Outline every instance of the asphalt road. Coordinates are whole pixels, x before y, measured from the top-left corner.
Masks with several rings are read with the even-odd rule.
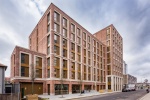
[[[124,92],[114,93],[102,95],[89,97],[85,98],[75,99],[73,100],[137,100],[146,94],[146,90],[138,90],[136,91]]]

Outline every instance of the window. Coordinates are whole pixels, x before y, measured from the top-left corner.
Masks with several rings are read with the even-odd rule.
[[[21,65],[21,76],[25,76],[25,67],[22,67]]]
[[[71,52],[71,57],[74,61],[75,59],[75,53]]]
[[[86,40],[86,33],[83,33],[83,39]]]
[[[38,57],[36,57],[36,66],[41,67],[42,67],[42,58]]]
[[[88,49],[90,49],[90,44],[88,42]]]
[[[67,50],[65,49],[63,49],[63,57],[67,57]]]
[[[54,31],[59,33],[60,32],[60,28],[58,24],[54,23]]]
[[[63,47],[66,47],[67,49],[67,40],[63,38]]]
[[[73,43],[71,43],[71,50],[75,51],[75,44]]]
[[[86,57],[84,57],[84,63],[86,63]]]
[[[47,22],[51,21],[50,20],[50,13],[48,13],[47,16]]]
[[[86,66],[84,64],[84,72],[86,72]]]
[[[92,60],[88,59],[88,63],[90,66],[90,61]]]
[[[77,58],[80,63],[81,60],[80,55],[78,55]]]
[[[75,69],[75,62],[71,62],[71,66],[74,71]]]
[[[59,36],[55,34],[54,37],[54,43],[59,44]]]
[[[86,49],[84,49],[84,56],[86,56]]]
[[[81,29],[77,28],[77,35],[80,36],[80,30]]]
[[[97,41],[93,40],[93,45],[96,46],[96,42]]]
[[[50,78],[50,70],[48,68],[47,73],[47,78]]]
[[[107,32],[108,35],[110,33],[110,29],[108,27]]]
[[[73,32],[74,34],[75,30],[75,25],[73,24],[71,24],[71,32]]]
[[[47,34],[50,30],[50,24],[48,24],[47,29]]]
[[[25,54],[21,53],[21,63],[25,63]]]
[[[63,28],[63,36],[66,37],[67,37],[67,30]]]
[[[81,71],[81,66],[82,65],[78,64],[78,71]]]
[[[59,54],[59,47],[55,45],[54,46],[54,54],[55,52],[58,56]]]
[[[63,26],[66,27],[67,27],[67,19],[63,18]]]
[[[83,40],[83,46],[86,47],[86,41]]]
[[[49,56],[50,52],[50,47],[48,47],[47,49],[47,53]]]
[[[77,37],[77,43],[80,44],[80,39],[81,38]]]
[[[55,57],[54,60],[54,66],[60,67],[59,66],[59,58]]]
[[[77,46],[77,52],[80,53],[81,51],[80,46]]]
[[[63,58],[63,68],[67,68],[67,60],[64,60]]]
[[[90,59],[90,51],[88,51],[88,56]]]
[[[88,36],[88,42],[90,42],[90,36]]]
[[[59,22],[60,22],[60,15],[56,12],[54,12],[54,21]]]
[[[50,58],[47,58],[47,66],[50,67]]]
[[[99,48],[99,43],[97,41],[97,48]]]
[[[71,40],[74,41],[75,41],[75,36],[72,32],[71,36]]]
[[[47,43],[49,46],[50,42],[50,35],[48,35],[47,38]]]

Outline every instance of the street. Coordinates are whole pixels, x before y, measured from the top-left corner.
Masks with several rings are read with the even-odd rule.
[[[146,90],[139,90],[135,91],[127,92],[123,92],[108,94],[102,95],[89,97],[85,98],[75,99],[73,100],[137,100],[146,94]]]

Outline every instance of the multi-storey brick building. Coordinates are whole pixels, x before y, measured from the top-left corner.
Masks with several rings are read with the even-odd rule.
[[[107,27],[94,34],[94,35],[99,41],[103,41],[101,42],[106,45],[107,49],[106,53],[107,55],[107,66],[106,64],[107,72],[106,85],[106,89],[111,89],[109,90],[117,91],[122,89],[123,77],[123,40],[121,36],[113,25],[111,25]]]
[[[53,4],[51,4],[46,11],[32,32],[29,37],[29,49],[31,50],[24,49],[19,50],[15,49],[12,55],[11,73],[11,77],[14,82],[17,78],[17,82],[27,82],[25,81],[31,82],[27,79],[29,79],[30,68],[28,67],[28,72],[24,74],[25,77],[20,74],[24,70],[21,70],[22,65],[21,62],[21,50],[26,54],[34,56],[35,52],[36,55],[41,57],[43,62],[40,68],[41,68],[40,73],[42,73],[39,78],[36,79],[38,85],[42,81],[41,86],[44,94],[60,94],[61,84],[63,82],[63,89],[64,93],[74,93],[79,92],[80,88],[80,84],[82,83],[82,90],[94,90],[109,89],[113,91],[121,91],[122,79],[122,38],[114,27],[115,26],[111,25],[93,35],[75,21],[61,10]],[[28,58],[32,63],[37,64],[34,62],[34,57],[28,57]],[[13,54],[15,54],[18,56],[13,58]],[[13,65],[14,59],[17,65]],[[29,60],[28,62],[28,66],[30,65]],[[109,44],[106,42],[109,41]],[[109,30],[109,37],[108,35]],[[24,89],[26,88],[22,87]],[[19,48],[21,47],[16,47]]]

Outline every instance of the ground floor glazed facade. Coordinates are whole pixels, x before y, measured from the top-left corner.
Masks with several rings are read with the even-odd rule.
[[[84,92],[90,92],[94,90],[97,91],[101,90],[105,90],[106,88],[106,87],[105,83],[93,82],[88,82],[74,81],[62,80],[64,81],[56,80],[36,80],[35,79],[34,84],[33,90],[34,94],[41,94],[52,95],[69,94],[79,93],[84,90]],[[19,83],[20,85],[20,89],[21,97],[23,98],[25,95],[32,94],[32,83],[30,79],[13,79],[12,82],[15,83]]]
[[[107,75],[106,78],[107,78],[106,81],[106,90],[109,91],[113,91],[111,92],[116,91],[121,91],[122,90],[123,82],[123,78],[118,76],[112,75]]]

